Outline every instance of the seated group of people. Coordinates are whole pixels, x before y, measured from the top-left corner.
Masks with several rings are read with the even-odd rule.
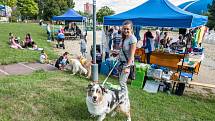
[[[150,30],[149,30],[144,34],[143,45],[145,47],[150,47],[152,52],[154,49],[155,48],[169,48],[174,49],[174,47],[184,47],[185,45],[184,37],[181,35],[180,34],[177,40],[173,40],[173,38],[171,37],[169,37],[168,32],[161,32],[158,30],[156,30],[155,35],[154,37]],[[147,41],[148,40],[150,41]]]
[[[74,23],[69,23],[68,25],[64,27],[64,31],[68,32],[72,32],[74,34],[72,35],[81,36],[81,31],[79,27]]]
[[[56,39],[57,41],[56,47],[58,48],[61,47],[64,49],[65,49],[64,41],[65,37],[65,32],[71,32],[72,33],[71,36],[79,36],[81,37],[79,38],[83,38],[80,36],[83,36],[81,33],[81,31],[79,27],[74,23],[69,23],[68,25],[64,27],[60,26],[60,30],[59,28]]]
[[[34,50],[37,50],[41,48],[38,48],[37,44],[35,43],[31,37],[30,33],[27,33],[23,42],[22,40],[21,42],[20,37],[15,36],[13,33],[9,33],[9,43],[11,48],[18,49],[30,48]]]

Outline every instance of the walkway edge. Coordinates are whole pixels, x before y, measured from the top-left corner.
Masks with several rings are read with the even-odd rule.
[[[18,63],[18,64],[30,69],[35,71],[36,69],[26,65],[22,63]]]
[[[0,69],[0,73],[1,72],[6,75],[11,75],[5,71]]]

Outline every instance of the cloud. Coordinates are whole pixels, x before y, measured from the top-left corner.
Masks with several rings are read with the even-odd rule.
[[[148,0],[96,0],[96,4],[97,10],[99,9],[103,6],[107,6],[114,10],[116,12],[114,13],[119,13],[125,11],[126,11],[135,7],[143,3]],[[84,5],[86,2],[93,3],[93,0],[74,0],[75,4],[75,8],[73,9],[78,10],[84,11]],[[184,2],[190,1],[192,0],[168,0],[175,5],[178,5]]]

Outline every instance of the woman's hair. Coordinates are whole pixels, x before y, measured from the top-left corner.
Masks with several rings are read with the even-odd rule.
[[[150,30],[149,29],[146,33],[146,37],[149,38],[154,38]]]
[[[133,25],[132,21],[128,20],[127,20],[123,22],[123,26],[128,25],[132,26],[131,27],[131,29],[133,29]]]
[[[66,52],[62,55],[64,56],[69,54],[70,53]]]
[[[120,29],[118,30],[118,34],[121,34],[122,33]]]
[[[27,33],[26,35],[26,39],[28,35],[29,39],[31,39],[31,37],[30,33]]]
[[[183,35],[181,33],[179,36],[180,41],[182,38],[183,40]]]
[[[123,22],[123,26],[130,25],[131,31],[133,34],[133,25],[132,21],[128,20],[127,20]],[[122,31],[122,39],[125,40],[126,38],[126,37]]]

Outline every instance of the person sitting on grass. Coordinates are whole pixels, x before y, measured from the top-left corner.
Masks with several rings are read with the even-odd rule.
[[[64,67],[68,64],[69,64],[68,58],[68,54],[70,53],[66,52],[61,56],[59,57],[55,64],[55,67],[59,69],[60,70],[64,70]]]
[[[18,38],[13,36],[10,41],[10,47],[16,49],[23,49],[21,45],[20,46]]]
[[[8,41],[9,43],[10,45],[13,37],[13,33],[10,32],[9,35],[9,41]]]
[[[26,34],[26,37],[25,38],[23,47],[25,48],[28,47],[33,47],[33,43],[32,45],[33,39],[31,37],[30,33]]]
[[[36,43],[36,42],[33,41],[32,44],[32,48],[28,48],[31,50],[40,50],[38,51],[43,50],[43,48],[39,48]]]
[[[48,57],[44,50],[42,50],[40,56],[40,63],[45,64],[45,63],[49,63]]]

